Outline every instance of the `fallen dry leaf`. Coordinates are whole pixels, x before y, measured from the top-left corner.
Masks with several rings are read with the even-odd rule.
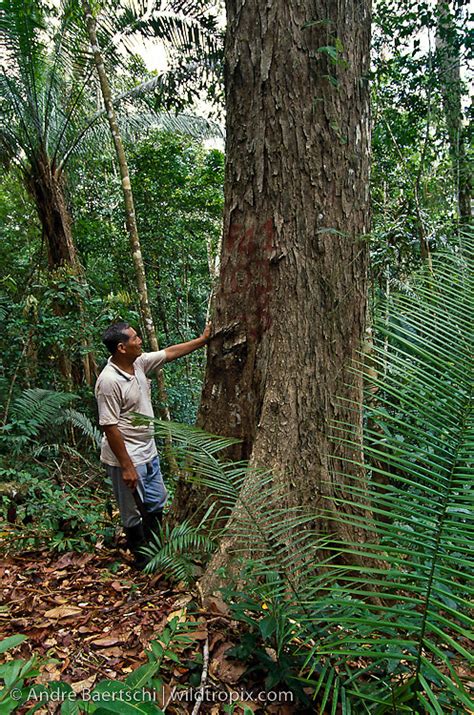
[[[43,681],[59,680],[71,684],[77,693],[105,678],[124,679],[126,674],[147,662],[146,650],[151,640],[156,640],[167,623],[167,613],[182,609],[193,597],[189,594],[177,593],[166,584],[161,586],[162,575],[149,576],[135,572],[126,564],[121,565],[113,575],[108,569],[111,563],[117,561],[110,551],[85,556],[74,554],[62,555],[60,559],[45,551],[15,555],[1,568],[3,597],[8,599],[8,616],[1,621],[2,633],[6,637],[22,631],[29,639],[18,647],[17,657],[28,658],[35,654],[42,658],[57,659],[52,671],[41,669]],[[205,619],[198,624],[200,631],[207,629]],[[78,604],[90,604],[82,609]]]
[[[42,669],[42,671],[38,677],[37,682],[44,684],[48,683],[52,681],[57,681],[61,679],[61,671],[58,667],[56,663],[47,663]]]
[[[210,652],[212,652],[217,644],[222,641],[225,640],[226,636],[225,634],[219,631],[214,633],[210,636],[209,647]]]
[[[74,562],[74,558],[75,554],[72,552],[67,552],[62,555],[54,565],[55,570],[59,571],[59,570],[64,568],[70,565]]]
[[[88,678],[80,681],[71,683],[71,687],[76,694],[80,694],[83,691],[92,687],[96,681],[97,675],[95,674]]]
[[[131,586],[124,585],[117,581],[113,581],[110,585],[115,591],[119,592],[125,589],[129,589],[130,587]]]
[[[185,608],[178,610],[174,611],[169,614],[168,613],[167,620],[168,622],[175,618],[177,618],[179,623],[182,623],[186,621],[187,612],[186,608]]]
[[[123,652],[121,648],[119,647],[113,647],[109,648],[104,648],[99,651],[100,656],[113,659],[118,659],[123,656]]]
[[[213,613],[220,615],[228,616],[230,612],[228,607],[222,599],[218,596],[212,596],[205,599],[205,605],[208,610]]]
[[[115,645],[124,641],[121,638],[112,636],[105,636],[107,637],[98,638],[90,641],[91,645],[94,645],[100,647],[107,647]]]
[[[206,629],[200,630],[192,631],[192,636],[193,640],[204,640],[207,638],[208,634],[207,628]]]
[[[225,653],[236,644],[226,641],[219,645],[213,654],[209,669],[210,673],[225,683],[232,685],[236,684],[247,668],[246,664],[238,660],[227,658]]]
[[[185,606],[192,601],[192,596],[188,594],[187,595],[181,596],[177,599],[175,601],[172,605],[172,609],[175,610],[181,609]]]
[[[78,607],[74,606],[62,605],[45,612],[44,617],[54,619],[59,619],[80,614],[82,613],[82,609]]]

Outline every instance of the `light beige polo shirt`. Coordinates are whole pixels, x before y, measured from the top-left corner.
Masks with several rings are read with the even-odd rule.
[[[148,425],[133,426],[131,414],[137,412],[152,417],[154,416],[151,400],[151,383],[146,374],[166,363],[166,354],[164,349],[156,352],[144,353],[137,358],[133,364],[135,375],[130,375],[114,365],[110,358],[97,379],[95,390],[98,407],[100,425],[117,425],[124,439],[125,446],[133,464],[137,465],[147,463],[157,455],[157,450],[153,434],[153,429],[151,421]],[[115,466],[121,466],[110,447],[104,433],[102,440],[100,459],[105,464]]]

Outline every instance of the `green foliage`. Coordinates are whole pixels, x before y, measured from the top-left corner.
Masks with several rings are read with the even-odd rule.
[[[449,29],[443,29],[444,14],[449,4],[384,0],[378,0],[374,8],[372,105],[374,121],[372,146],[373,252],[373,277],[376,288],[391,289],[418,266],[423,242],[432,252],[445,247],[459,219],[456,197],[459,178],[454,170],[450,133],[458,133],[458,126],[450,126],[445,109],[446,84],[452,83],[451,91],[460,99],[458,112],[468,126],[468,88],[463,81],[464,71],[472,55],[472,37],[469,33],[469,18],[467,7],[457,6]],[[450,59],[448,64],[454,68],[458,61],[463,69],[459,82],[447,77],[443,63],[443,51],[439,43],[440,32],[446,42]],[[463,144],[468,142],[468,137],[458,136],[459,153],[464,151]]]
[[[398,294],[391,299],[387,316],[377,324],[380,341],[374,348],[372,369],[366,377],[373,396],[369,401],[365,452],[370,464],[369,498],[373,509],[373,521],[352,515],[344,519],[368,533],[366,544],[338,545],[342,553],[358,554],[366,565],[347,573],[339,569],[337,608],[349,608],[357,597],[358,616],[368,630],[363,642],[353,635],[331,639],[316,651],[352,659],[361,657],[369,646],[367,672],[378,676],[386,669],[392,672],[391,690],[383,680],[373,689],[359,683],[354,689],[361,701],[372,697],[378,704],[375,712],[387,712],[393,699],[414,710],[461,712],[471,702],[454,666],[471,658],[462,640],[473,624],[467,603],[472,591],[472,527],[468,519],[472,502],[472,459],[473,429],[472,391],[474,380],[472,359],[474,338],[471,317],[474,311],[474,243],[465,237],[456,256],[445,255],[434,263],[434,273],[427,272],[412,283],[413,295]],[[362,506],[365,484],[354,481],[348,495],[341,495],[339,502]],[[376,607],[370,600],[370,592],[377,592],[384,605]],[[341,439],[350,439],[341,424]],[[370,537],[370,532],[377,533],[377,541]],[[386,570],[380,569],[380,560],[386,564]]]
[[[207,528],[212,534],[213,530],[212,522],[217,523],[221,517],[227,518],[232,512],[241,494],[241,490],[249,469],[247,462],[237,463],[227,463],[219,459],[218,453],[235,443],[235,439],[212,435],[193,427],[172,422],[167,422],[155,419],[154,424],[155,435],[160,438],[170,440],[179,470],[185,471],[187,479],[197,484],[206,486],[209,490],[206,516]],[[262,486],[267,485],[271,478],[271,474],[261,472]],[[136,415],[137,425],[143,419],[140,415]]]
[[[87,416],[71,407],[72,403],[78,399],[76,395],[35,388],[25,391],[12,403],[7,420],[0,430],[0,480],[2,508],[7,514],[11,526],[5,534],[11,548],[32,548],[47,543],[51,548],[59,551],[87,549],[94,545],[98,538],[112,538],[113,526],[104,519],[103,494],[97,495],[97,486],[88,484],[82,473],[84,469],[94,472],[94,467],[88,463],[84,456],[88,443],[97,449],[100,433]],[[61,461],[68,459],[69,475],[65,480],[61,467]]]
[[[203,556],[215,550],[216,544],[214,540],[210,539],[205,531],[205,523],[212,509],[210,508],[197,527],[185,521],[172,528],[166,522],[162,530],[155,532],[149,544],[142,551],[151,558],[145,569],[146,572],[162,571],[172,580],[189,584],[196,578],[196,561],[201,560]]]
[[[8,715],[24,705],[29,699],[28,695],[31,689],[29,685],[24,683],[39,675],[39,669],[40,661],[36,656],[32,656],[29,660],[19,659],[12,659],[0,665],[0,681],[3,681],[3,687],[0,691],[0,709],[3,714]],[[26,640],[26,636],[16,635],[0,641],[0,653],[4,653]],[[42,686],[34,686],[34,692],[39,694],[44,687]]]
[[[215,260],[221,231],[223,168],[223,154],[217,150],[207,150],[187,137],[166,132],[151,131],[135,143],[126,146],[133,186],[138,225],[146,266],[151,307],[161,346],[183,342],[196,336],[204,327],[210,288],[209,263]],[[121,187],[108,156],[92,158],[86,175],[83,166],[74,164],[74,178],[78,187],[75,197],[76,236],[80,252],[84,257],[94,300],[89,313],[95,332],[95,345],[99,351],[100,333],[113,320],[120,317],[139,327],[137,295],[128,239],[123,229],[124,219],[121,206]],[[166,367],[166,379],[170,410],[175,420],[193,422],[199,398],[204,354],[197,352]]]
[[[268,572],[264,578],[258,578],[251,587],[238,590],[229,585],[223,592],[225,600],[229,604],[233,618],[245,626],[238,646],[229,650],[227,654],[247,663],[249,667],[248,672],[258,672],[267,690],[274,690],[277,686],[282,685],[291,690],[300,702],[308,706],[312,702],[303,688],[305,684],[300,676],[305,664],[305,652],[299,650],[298,644],[299,628],[293,617],[295,612],[287,595],[280,575],[275,572]],[[253,581],[255,562],[249,560],[240,573],[244,585]]]
[[[39,454],[46,448],[54,449],[59,446],[56,440],[61,441],[60,433],[69,426],[74,426],[97,447],[100,440],[100,433],[93,423],[85,415],[70,407],[71,403],[77,400],[78,396],[71,393],[57,392],[36,388],[26,390],[13,402],[10,412],[8,421],[0,428],[0,450],[17,458],[27,459]]]
[[[0,183],[1,250],[4,272],[0,293],[4,295],[5,317],[2,339],[3,368],[0,374],[0,393],[7,393],[14,379],[14,397],[24,388],[35,385],[62,390],[64,385],[58,366],[61,353],[65,351],[74,364],[79,364],[85,345],[92,346],[100,369],[106,355],[100,335],[112,321],[122,318],[139,327],[138,299],[128,241],[124,228],[120,182],[114,171],[111,156],[106,151],[103,155],[70,165],[70,177],[75,186],[74,197],[75,238],[88,276],[87,297],[84,284],[64,268],[52,274],[43,267],[41,236],[30,201],[12,175],[6,175]],[[161,345],[181,342],[198,334],[204,325],[209,291],[208,249],[213,260],[217,251],[222,208],[223,156],[218,150],[206,151],[191,139],[166,133],[152,132],[128,148],[136,193],[135,201],[147,263],[152,310]],[[184,421],[192,421],[199,397],[203,355],[199,352],[166,368],[169,399],[173,416]],[[93,398],[84,385],[81,395],[92,408]],[[83,320],[78,320],[77,311],[70,306],[82,302]]]
[[[98,86],[92,63],[81,3],[65,0],[57,6],[33,0],[26,3],[16,0],[5,0],[0,27],[8,70],[0,74],[0,99],[5,115],[0,130],[1,160],[5,163],[14,162],[41,182],[45,178],[38,169],[39,162],[46,159],[55,171],[63,168],[74,152],[88,150],[84,138],[97,131],[97,122],[106,120],[105,112],[97,109],[94,91]],[[132,8],[131,4],[104,3],[105,7],[99,21],[98,37],[109,74],[113,76],[117,66],[126,74],[127,68],[117,47],[117,37],[123,48],[131,49],[130,36],[140,30],[155,33],[171,51],[170,58],[184,60],[181,50],[198,47],[213,55],[216,51],[211,30],[215,24],[211,14],[200,11],[191,17],[192,6],[188,6],[186,13],[171,10],[155,12],[147,22],[141,17],[147,13],[147,8],[139,2]],[[183,79],[179,61],[175,61],[174,72],[170,70],[153,83],[149,76],[119,95],[123,107],[126,101],[143,91],[160,90],[156,99],[158,108],[183,108],[188,101],[177,88],[175,71]],[[148,125],[160,117],[148,108]],[[188,83],[187,94],[194,96]]]
[[[86,90],[90,79],[87,64],[87,45],[85,36],[81,29],[81,6],[74,2],[64,2],[55,10],[43,3],[32,0],[25,4],[16,0],[8,0],[4,5],[0,27],[6,53],[5,62],[8,72],[2,72],[0,79],[0,97],[6,113],[1,128],[1,142],[4,160],[10,160],[19,164],[24,171],[37,171],[39,158],[45,155],[53,158],[68,156],[77,136],[82,133],[87,125],[86,112],[94,109]]]
[[[153,690],[157,693],[163,693],[163,677],[169,665],[175,667],[181,663],[180,654],[194,641],[192,636],[195,624],[187,621],[181,622],[176,616],[167,625],[158,639],[151,642],[150,646],[151,650],[147,652],[148,662],[138,668],[127,676],[124,681],[103,680],[92,689],[90,700],[84,702],[78,701],[78,706],[87,713],[99,712],[126,713],[154,713],[159,714],[164,712],[152,701],[147,689]],[[115,694],[114,700],[110,696],[111,692]]]
[[[195,0],[184,4],[179,0],[169,0],[165,6],[150,6],[148,2],[118,3],[107,0],[98,6],[96,15],[98,20],[103,46],[107,47],[114,43],[118,34],[130,54],[136,53],[136,38],[139,33],[148,41],[153,40],[160,43],[165,51],[168,69],[156,71],[143,83],[146,93],[145,102],[156,110],[168,109],[174,112],[182,110],[204,96],[213,104],[216,112],[222,108],[222,81],[223,33],[219,30],[215,3],[210,0]]]
[[[472,243],[459,241],[450,137],[439,76],[441,55],[433,43],[440,7],[382,0],[376,4],[373,79],[374,114],[372,187],[374,218],[371,240],[373,290],[380,315],[370,358],[365,425],[368,488],[373,518],[357,517],[368,499],[365,478],[339,495],[345,518],[367,535],[364,544],[338,544],[330,536],[316,540],[310,529],[314,514],[278,509],[270,473],[260,473],[257,492],[246,490],[248,464],[222,464],[217,453],[231,443],[175,424],[156,423],[158,435],[173,437],[180,466],[212,491],[206,524],[215,538],[224,516],[234,513],[225,533],[252,555],[240,574],[247,588],[234,587],[227,592],[234,616],[248,628],[235,654],[250,658],[269,686],[286,682],[304,703],[309,688],[320,712],[466,712],[472,705],[459,672],[469,656],[464,638],[472,623],[468,609],[472,563],[471,489],[473,437],[472,412]],[[56,549],[83,548],[107,531],[95,491],[78,478],[99,437],[89,414],[75,410],[75,396],[34,387],[59,387],[58,357],[65,348],[74,361],[88,342],[104,358],[99,333],[118,316],[138,325],[138,304],[120,200],[121,185],[107,144],[98,155],[93,142],[105,138],[89,72],[90,62],[78,3],[6,2],[1,27],[9,71],[0,77],[0,102],[6,116],[0,128],[1,161],[31,171],[43,149],[57,167],[68,163],[75,233],[89,288],[64,268],[51,275],[44,267],[42,236],[30,201],[16,174],[3,175],[0,186],[2,369],[0,383],[7,418],[0,432],[1,478],[13,483],[20,497],[11,531],[17,544],[30,547],[47,542]],[[218,251],[222,206],[223,156],[175,133],[190,127],[187,117],[166,118],[173,132],[147,131],[155,109],[170,105],[174,97],[184,107],[220,60],[219,33],[196,5],[187,17],[159,11],[149,24],[141,16],[146,4],[95,3],[106,60],[124,117],[132,97],[138,110],[125,121],[138,222],[147,263],[152,309],[162,345],[192,338],[204,326],[210,282],[208,267]],[[198,551],[211,552],[213,541],[187,523],[156,536],[151,568],[167,568],[176,579],[191,580]],[[175,71],[152,77],[135,56],[120,78],[111,65],[120,60],[111,41],[119,24],[125,35],[133,30],[173,40],[170,56]],[[170,408],[175,419],[192,422],[199,395],[203,356],[195,354],[167,368]],[[327,26],[327,41],[316,51],[335,90],[346,65],[343,47],[323,18],[305,24]],[[99,686],[129,693],[142,682],[156,682],[163,653],[172,658],[169,642],[155,648],[147,666],[125,682]],[[462,12],[440,33],[463,62],[472,53]],[[430,275],[414,278],[424,245],[434,254],[448,246],[452,254],[436,262]],[[11,685],[35,677],[36,660],[8,666],[2,673]],[[206,58],[198,47],[206,36],[211,40]],[[345,555],[361,564],[350,568],[340,565]],[[351,440],[344,425],[337,425],[339,439]],[[84,304],[84,321],[78,326],[77,305]],[[218,98],[220,85],[213,83],[209,92]],[[11,507],[10,497],[2,497],[5,510]],[[207,128],[193,123],[200,136]]]
[[[34,549],[45,546],[57,552],[91,550],[99,540],[110,542],[114,535],[114,527],[110,519],[106,517],[104,502],[108,496],[95,486],[89,486],[80,475],[69,476],[67,481],[63,482],[59,473],[56,481],[52,461],[44,461],[41,463],[33,462],[22,470],[5,467],[0,468],[1,511],[8,516],[9,524],[2,534],[5,547],[12,551]]]

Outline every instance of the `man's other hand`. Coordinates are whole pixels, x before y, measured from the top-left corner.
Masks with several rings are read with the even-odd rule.
[[[122,475],[123,479],[129,488],[133,491],[136,489],[138,479],[138,475],[136,470],[134,466],[129,467],[122,469]]]

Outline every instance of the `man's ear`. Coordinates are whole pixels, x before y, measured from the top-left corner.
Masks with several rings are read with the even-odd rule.
[[[120,343],[117,345],[117,349],[116,352],[119,353],[124,353],[126,348],[124,343]]]

